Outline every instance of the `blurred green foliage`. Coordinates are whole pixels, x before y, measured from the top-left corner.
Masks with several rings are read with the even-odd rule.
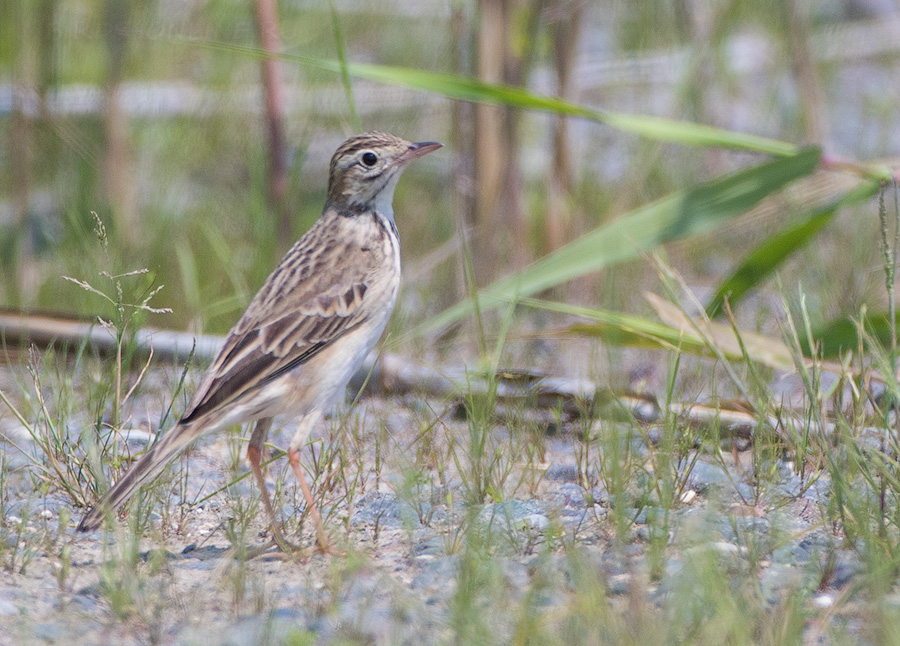
[[[11,307],[41,307],[92,315],[97,306],[59,278],[65,274],[91,279],[102,267],[93,239],[91,211],[97,211],[109,228],[115,264],[123,270],[148,268],[171,315],[150,317],[150,324],[220,333],[226,331],[292,240],[282,239],[266,191],[267,152],[256,31],[252,5],[227,1],[170,5],[151,1],[11,0],[0,9],[0,81],[6,106],[0,116],[0,247],[7,279],[0,284],[0,304]],[[571,120],[573,172],[565,201],[575,238],[616,216],[766,159],[717,153],[720,146],[790,154],[806,141],[809,112],[801,87],[809,81],[795,64],[791,25],[801,24],[813,55],[824,55],[815,29],[843,29],[852,13],[839,1],[811,7],[798,3],[728,1],[716,4],[644,1],[586,5],[579,49],[587,76],[599,64],[609,78],[633,67],[635,73],[588,83],[574,103],[552,98],[553,45],[550,28],[567,4],[538,13],[538,25],[511,25],[514,51],[522,49],[521,36],[535,32],[533,76],[541,91],[485,84],[466,78],[477,70],[473,43],[480,24],[477,3],[389,8],[350,3],[335,6],[363,127],[394,131],[409,138],[438,139],[451,144],[440,157],[410,169],[395,198],[407,262],[417,260],[470,227],[465,203],[479,179],[469,155],[471,112],[444,98],[489,102],[583,117],[606,125]],[[303,232],[320,213],[329,151],[355,127],[334,66],[338,53],[333,16],[327,4],[281,4],[279,25],[287,55],[283,63],[288,101],[287,138],[291,156],[287,204],[294,237]],[[877,265],[867,223],[841,244],[855,259],[829,267],[796,245],[748,277],[743,256],[755,243],[764,257],[788,221],[808,211],[801,195],[778,217],[682,242],[676,264],[693,281],[720,283],[719,298],[729,291],[728,274],[741,271],[744,294],[785,263],[797,270],[821,302],[812,315],[822,321],[858,313],[860,305],[879,301],[877,274],[851,275],[852,267]],[[544,253],[543,226],[550,215],[548,134],[553,118],[527,111],[519,129],[522,185],[532,258]],[[855,59],[849,50],[847,62],[833,56],[814,70],[827,113],[856,116],[879,95],[866,87],[850,95],[841,87],[845,74],[879,77],[892,57]],[[456,261],[409,276],[416,296],[403,312],[421,321],[463,298]],[[891,131],[887,112],[846,150],[845,124],[833,122],[822,143],[857,158],[889,154],[893,135],[873,139],[870,132]],[[616,308],[642,308],[625,297],[650,269],[606,267],[605,285],[592,288],[590,304],[615,303]],[[111,138],[106,93],[119,69],[125,126],[124,174],[110,173]],[[125,218],[109,187],[123,178],[134,195],[134,221]],[[851,284],[850,293],[815,289],[827,272],[838,276],[828,284]],[[679,71],[680,77],[648,82],[657,69]],[[834,227],[818,228],[804,238],[834,236]],[[500,274],[510,272],[499,256]],[[881,168],[863,170],[880,178]]]

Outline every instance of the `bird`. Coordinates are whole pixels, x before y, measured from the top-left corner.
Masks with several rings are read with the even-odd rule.
[[[95,531],[141,487],[157,477],[165,466],[201,435],[255,420],[246,455],[259,487],[275,540],[284,549],[291,549],[279,529],[261,467],[261,453],[274,416],[293,415],[298,423],[287,452],[289,463],[298,480],[315,527],[318,547],[329,549],[327,536],[300,464],[300,453],[309,435],[341,397],[349,381],[383,333],[397,300],[401,279],[400,243],[392,202],[396,184],[408,163],[443,146],[435,141],[412,143],[389,133],[370,131],[351,137],[339,146],[330,161],[327,197],[323,212],[312,227],[292,246],[261,287],[230,332],[202,380],[183,416],[122,476],[81,520],[78,531]]]

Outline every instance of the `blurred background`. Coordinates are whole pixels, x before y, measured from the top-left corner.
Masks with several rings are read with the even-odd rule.
[[[900,3],[895,0],[423,0],[415,2],[227,0],[4,0],[0,10],[0,306],[95,315],[107,305],[61,276],[96,282],[101,272],[149,271],[124,282],[135,301],[162,285],[151,304],[173,312],[148,315],[148,325],[220,335],[228,330],[285,250],[321,214],[329,157],[341,140],[361,129],[387,130],[410,140],[439,140],[448,146],[408,169],[394,198],[405,261],[405,290],[397,325],[406,329],[454,304],[469,292],[465,269],[469,257],[475,284],[485,285],[637,207],[675,191],[766,160],[759,155],[653,141],[591,121],[520,109],[464,103],[430,92],[350,77],[296,60],[264,60],[265,49],[332,61],[341,59],[472,77],[607,110],[668,117],[799,144],[820,144],[827,153],[859,160],[891,158],[900,146],[897,112]],[[823,321],[856,312],[863,303],[884,304],[884,275],[879,269],[877,205],[871,201],[841,211],[814,243],[792,254],[780,271],[809,290],[812,314]],[[709,294],[750,248],[792,217],[789,206],[731,222],[728,226],[666,247],[667,258],[700,294]],[[656,268],[640,258],[560,287],[564,299],[624,311],[649,312],[639,292],[655,288]],[[747,318],[763,322],[770,310],[764,289]],[[108,248],[96,240],[94,211],[108,232]]]

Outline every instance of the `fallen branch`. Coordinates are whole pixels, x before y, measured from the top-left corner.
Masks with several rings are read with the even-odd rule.
[[[86,342],[102,354],[115,354],[117,345],[114,331],[96,321],[55,314],[13,311],[0,308],[0,339],[7,347],[35,345],[42,348],[52,345],[75,348]],[[210,362],[224,341],[224,337],[201,335],[150,328],[143,328],[137,332],[134,341],[139,354],[153,353],[158,359],[187,359],[194,347],[194,356]]]
[[[653,395],[613,391],[587,380],[549,377],[529,371],[503,371],[493,376],[496,401],[503,411],[524,409],[551,411],[565,419],[574,419],[586,413],[605,419],[628,419],[647,425],[660,425],[672,414],[679,425],[697,429],[718,428],[719,437],[735,437],[751,441],[759,429],[768,429],[787,440],[806,433],[838,438],[837,423],[829,421],[822,426],[805,418],[797,419],[788,410],[776,415],[761,415],[740,407],[720,404],[672,403],[666,411]],[[491,384],[487,376],[462,369],[440,370],[425,366],[393,353],[378,354],[373,351],[350,382],[350,390],[357,391],[365,384],[369,392],[394,395],[413,394],[462,402],[467,398],[487,397]],[[115,354],[116,342],[113,331],[95,322],[45,313],[25,313],[0,310],[0,338],[6,345],[75,348],[86,342],[101,353]],[[184,360],[192,353],[201,362],[210,362],[224,341],[224,337],[144,328],[138,332],[134,340],[138,352],[145,355],[152,352],[157,359]],[[884,432],[881,427],[862,427],[856,436],[866,443],[880,442]]]

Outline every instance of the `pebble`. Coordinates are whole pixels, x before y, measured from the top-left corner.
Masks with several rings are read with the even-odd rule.
[[[606,488],[600,486],[596,486],[591,491],[591,497],[594,503],[595,504],[604,503],[610,501],[610,495]]]
[[[525,528],[535,529],[539,531],[544,531],[550,528],[550,519],[541,514],[530,514],[521,519],[520,524]]]
[[[829,499],[831,495],[831,479],[827,476],[823,475],[809,485],[807,489],[803,492],[802,497],[807,500],[816,501],[825,501]]]
[[[57,622],[45,622],[33,624],[33,635],[39,639],[49,642],[57,642],[70,643],[68,639],[72,636],[69,631]]]
[[[740,547],[732,543],[721,541],[716,541],[709,544],[709,548],[722,554],[729,555],[746,554],[746,548]]]
[[[502,524],[508,527],[517,527],[527,517],[533,515],[543,515],[543,510],[540,504],[535,501],[523,501],[514,499],[501,502],[485,505],[479,514],[480,519],[488,525],[495,524]]]
[[[179,642],[185,644],[203,644],[207,646],[243,646],[247,644],[255,644],[268,643],[275,644],[286,643],[289,633],[297,629],[295,623],[282,620],[277,620],[266,615],[250,616],[224,629],[212,632],[207,629],[193,628],[183,631]]]
[[[706,493],[711,489],[720,487],[727,484],[730,485],[732,480],[727,471],[721,466],[708,463],[702,460],[698,460],[694,465],[688,478],[688,481],[696,492],[702,494]]]
[[[39,518],[43,520],[49,520],[55,516],[59,516],[60,511],[64,509],[70,511],[74,508],[71,501],[63,497],[54,495],[37,498],[25,498],[10,501],[6,506],[7,523],[11,517],[16,518],[20,523],[22,518],[29,517]]]
[[[134,448],[141,449],[145,448],[156,436],[156,434],[140,429],[131,428],[133,429],[124,429],[121,431],[121,435],[125,442]]]
[[[99,605],[97,599],[88,595],[78,594],[71,598],[70,603],[78,608],[81,612],[95,612]]]
[[[828,581],[828,586],[837,589],[841,589],[851,584],[857,576],[863,574],[865,567],[856,554],[847,550],[837,557],[837,562]]]
[[[210,571],[216,569],[218,566],[217,562],[213,560],[200,560],[192,559],[187,563],[186,567],[191,570],[206,571]]]
[[[560,515],[560,519],[565,526],[569,529],[576,529],[583,526],[591,520],[592,516],[591,512],[584,510],[580,510],[564,509]]]
[[[439,597],[449,598],[453,591],[459,567],[459,555],[440,557],[435,558],[422,564],[422,569],[413,579],[410,585],[412,589],[426,591]]]
[[[502,572],[509,588],[517,593],[526,594],[530,581],[530,577],[528,567],[524,564],[518,561],[512,560],[504,560],[501,567]]]
[[[0,598],[0,616],[14,616],[19,614],[18,608],[11,602]]]
[[[576,465],[572,464],[552,464],[546,471],[544,477],[548,480],[560,482],[569,482],[573,483],[577,481],[578,477],[578,469]]]
[[[821,609],[829,608],[834,604],[835,600],[833,596],[829,594],[822,594],[818,595],[812,598],[813,605]]]
[[[616,595],[622,595],[627,593],[630,591],[633,578],[632,574],[618,574],[607,578],[606,582],[610,593]]]
[[[552,494],[554,501],[565,507],[575,509],[583,509],[586,507],[587,491],[579,485],[574,483],[566,483],[561,486]]]
[[[435,536],[424,539],[415,546],[415,552],[418,558],[427,556],[432,557],[439,555],[443,555],[445,551],[446,538],[442,536]]]
[[[607,577],[619,574],[625,574],[629,572],[631,567],[630,558],[637,556],[644,550],[641,546],[624,545],[614,549],[607,550],[600,558],[600,565]]]
[[[804,487],[803,482],[799,476],[790,474],[785,481],[778,485],[777,489],[784,493],[789,498],[795,498],[799,496],[803,493]]]
[[[651,521],[664,517],[664,512],[660,507],[645,506],[639,510],[632,508],[625,509],[625,516],[629,519],[633,520],[634,524],[643,525],[648,524],[648,517]]]
[[[745,503],[752,503],[756,498],[756,489],[752,486],[744,482],[736,482],[735,486],[737,497],[739,500]]]
[[[796,586],[798,573],[797,568],[787,564],[772,564],[763,570],[760,577],[760,588],[767,601],[773,605],[777,605],[782,599],[785,592],[793,586]]]
[[[685,554],[692,555],[700,554],[709,551],[715,552],[724,556],[736,556],[746,554],[746,548],[724,541],[712,541],[696,545],[685,550]]]
[[[421,527],[420,511],[390,492],[370,491],[357,501],[356,508],[351,518],[351,522],[354,526],[365,525],[373,526],[377,525],[382,529],[397,529]],[[430,503],[421,502],[421,513],[424,517],[431,508]]]

